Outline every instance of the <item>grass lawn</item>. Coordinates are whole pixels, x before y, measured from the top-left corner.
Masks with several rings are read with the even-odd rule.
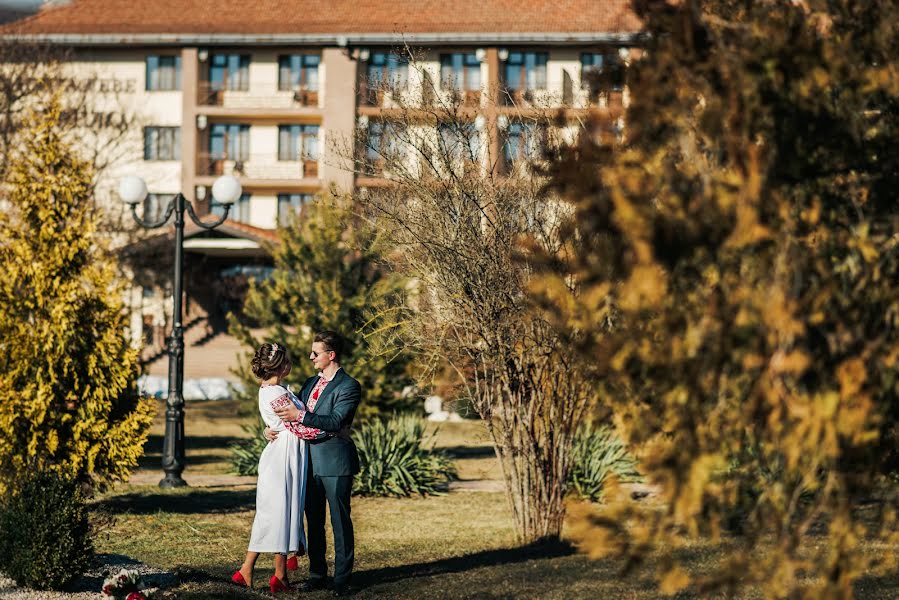
[[[660,597],[651,578],[652,568],[622,578],[619,563],[590,560],[565,543],[549,547],[517,547],[504,493],[454,492],[441,497],[402,499],[354,498],[353,509],[357,543],[354,583],[359,589],[356,598],[585,598],[636,599]],[[98,498],[94,506],[115,515],[115,521],[96,542],[98,552],[123,554],[155,566],[178,572],[181,584],[163,595],[168,598],[268,598],[267,582],[272,573],[271,557],[263,554],[258,564],[252,593],[225,583],[244,556],[253,518],[255,487],[247,485],[162,490],[154,486],[123,485]],[[226,473],[227,444],[244,435],[232,407],[223,402],[189,403],[187,413],[188,482],[192,474]],[[495,458],[479,422],[443,423],[436,443],[458,457],[462,478],[499,478]],[[863,580],[857,587],[857,597],[882,600],[899,598],[899,577]],[[726,549],[697,545],[687,550],[689,566],[700,571],[726,554]],[[146,469],[158,469],[163,421],[158,418],[144,463]],[[328,591],[303,595],[311,600],[330,598]],[[306,576],[303,562],[293,580]],[[748,591],[741,598],[762,597],[757,591]],[[678,598],[692,598],[691,594],[680,594]]]

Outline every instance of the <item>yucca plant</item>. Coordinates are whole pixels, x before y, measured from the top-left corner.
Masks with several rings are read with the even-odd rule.
[[[594,429],[588,424],[578,429],[572,449],[571,464],[568,480],[568,490],[583,498],[595,502],[601,499],[607,478],[612,474],[616,475],[621,482],[641,481],[641,476],[637,469],[637,461],[628,451],[623,442],[610,427],[604,426]]]
[[[229,446],[230,455],[228,459],[234,473],[245,476],[250,475],[254,476],[258,475],[258,460],[268,442],[263,436],[264,424],[260,419],[249,425],[245,425],[241,428],[251,436],[247,439],[241,440]]]
[[[403,497],[414,495],[441,495],[440,485],[456,478],[456,469],[451,459],[444,452],[433,449],[433,443],[436,431],[425,439],[424,421],[417,417],[395,415],[387,420],[372,419],[362,424],[353,434],[360,458],[361,472],[355,477],[353,493],[357,495]]]

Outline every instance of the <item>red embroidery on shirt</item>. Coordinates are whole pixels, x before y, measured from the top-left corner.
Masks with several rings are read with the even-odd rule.
[[[301,439],[308,440],[313,440],[319,438],[323,432],[319,429],[306,426],[299,421],[285,422],[285,427]],[[313,412],[323,390],[328,385],[329,381],[320,376],[319,379],[312,391],[309,400],[306,405],[307,411]]]

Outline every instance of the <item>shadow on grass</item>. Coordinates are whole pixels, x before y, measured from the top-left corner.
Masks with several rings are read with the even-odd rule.
[[[519,547],[490,550],[428,562],[418,563],[353,572],[353,583],[363,587],[410,579],[462,572],[480,568],[515,564],[532,560],[555,558],[573,555],[577,552],[572,545],[563,541],[541,542]]]
[[[535,544],[527,546],[479,552],[467,555],[420,563],[360,571],[353,573],[353,587],[367,598],[366,587],[385,583],[389,587],[378,594],[395,589],[398,584],[408,591],[406,581],[422,578],[464,572],[476,569],[507,566],[532,560],[550,559],[574,555],[575,551],[569,544],[556,542]],[[238,599],[268,596],[265,583],[270,572],[264,568],[258,570],[253,590],[240,589],[225,583],[231,571],[212,565],[199,567],[179,567],[174,570],[179,583],[172,596],[182,600],[230,598]],[[310,598],[330,597],[330,592],[324,591],[310,594]],[[480,595],[471,597],[509,597]],[[418,585],[410,581],[408,587]]]
[[[132,493],[113,496],[97,502],[94,507],[98,510],[114,514],[153,514],[160,512],[179,514],[192,514],[229,513],[251,511],[255,509],[256,497],[256,489],[211,491],[203,489],[190,491],[185,493]]]
[[[492,446],[449,446],[447,447],[439,447],[438,449],[446,453],[451,457],[456,458],[495,458],[496,454]]]
[[[186,458],[186,463],[191,467],[199,465],[209,464],[224,463],[228,463],[228,457],[219,455],[203,455],[189,454]],[[138,468],[152,470],[161,469],[161,454],[150,455],[146,454],[138,458]]]
[[[187,435],[185,438],[185,447],[187,451],[210,449],[227,449],[230,445],[247,438],[236,436],[197,436]],[[164,435],[151,434],[148,438],[144,446],[144,452],[147,454],[162,454]]]

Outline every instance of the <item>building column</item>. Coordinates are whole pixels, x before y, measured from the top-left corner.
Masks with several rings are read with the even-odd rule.
[[[196,47],[182,48],[181,57],[182,121],[181,128],[181,191],[186,198],[196,204],[195,189],[197,162],[197,128],[196,124],[197,114],[198,82],[198,51]]]
[[[333,184],[342,192],[351,193],[355,182],[352,159],[345,154],[352,156],[356,121],[357,75],[357,62],[350,57],[348,49],[336,47],[322,49],[322,65],[324,71],[322,97],[322,127],[326,137],[323,144],[320,176],[324,190]]]
[[[493,175],[497,175],[502,162],[501,152],[500,133],[498,123],[498,108],[500,100],[500,64],[497,47],[486,48],[487,78],[487,102],[485,114],[489,136],[488,146],[489,158]]]

